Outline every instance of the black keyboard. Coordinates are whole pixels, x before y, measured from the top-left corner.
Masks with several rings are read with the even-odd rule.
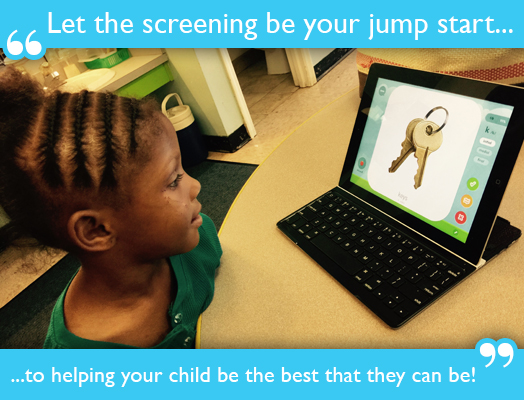
[[[439,256],[412,238],[398,231],[381,219],[334,192],[329,192],[278,223],[278,227],[292,239],[366,305],[389,325],[397,328],[442,294],[472,272]],[[332,261],[328,264],[315,248],[319,250]],[[333,261],[338,268],[332,266]]]

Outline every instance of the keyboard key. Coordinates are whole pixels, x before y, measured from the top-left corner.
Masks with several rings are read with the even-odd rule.
[[[433,254],[429,253],[425,253],[423,257],[427,260],[431,262],[433,262],[435,260],[435,256]]]
[[[392,250],[395,246],[396,248],[396,242],[392,240],[386,240],[386,241],[382,243],[382,246],[386,248],[388,250]]]
[[[365,249],[371,253],[375,252],[380,247],[374,242],[369,242],[365,247]]]
[[[332,224],[332,226],[336,228],[341,228],[339,227],[343,226],[343,221],[339,219],[336,219]]]
[[[362,231],[368,227],[367,223],[363,222],[361,222],[356,224],[356,228],[361,231]]]
[[[390,295],[391,299],[392,297],[394,301],[395,300],[396,303],[400,303],[404,301],[405,299],[401,294],[397,293]]]
[[[455,278],[460,278],[464,275],[464,271],[460,268],[455,266],[449,266],[446,271],[449,274]]]
[[[393,231],[390,227],[386,227],[382,229],[382,232],[387,235],[391,235],[393,232]]]
[[[408,273],[408,272],[412,270],[412,268],[404,263],[399,263],[401,264],[397,264],[396,269],[396,270],[399,274],[404,275]]]
[[[374,271],[377,271],[384,267],[384,264],[379,261],[375,260],[371,262],[369,262],[371,263],[367,266]]]
[[[412,248],[411,250],[415,253],[420,255],[424,253],[425,251],[425,250],[422,246],[415,244]]]
[[[361,236],[360,232],[356,231],[351,232],[349,235],[348,235],[350,239],[355,240],[359,237]]]
[[[370,278],[372,275],[372,274],[371,270],[367,269],[368,268],[362,270],[355,275],[355,279],[360,282],[363,282]]]
[[[392,240],[393,239],[399,241],[403,239],[403,236],[398,232],[396,232],[391,235]]]
[[[388,307],[392,308],[396,307],[398,303],[390,296],[389,296],[383,300],[383,303],[387,305]]]
[[[346,234],[350,232],[351,230],[352,229],[348,226],[346,225],[340,229],[341,233]]]
[[[376,234],[373,238],[373,240],[374,240],[378,243],[384,242],[383,241],[387,238],[381,233]]]
[[[343,249],[348,250],[354,247],[354,243],[352,241],[348,240],[347,240],[340,244],[340,245]]]
[[[320,218],[317,218],[312,221],[311,222],[312,225],[315,226],[321,225],[323,222],[324,221]]]
[[[421,272],[422,272],[426,271],[429,267],[429,265],[426,261],[420,260],[413,265],[413,266],[415,269]]]
[[[438,280],[436,282],[439,286],[444,287],[446,287],[450,285],[454,281],[452,277],[448,276],[446,277],[442,277]]]
[[[322,251],[338,265],[346,271],[350,275],[354,275],[363,268],[363,265],[357,262],[343,249],[338,245],[324,235],[319,235],[314,238],[311,241],[314,245]]]
[[[294,214],[293,216],[289,217],[286,221],[286,223],[290,225],[293,224],[293,223],[301,218],[299,214]]]
[[[298,229],[299,228],[307,222],[305,219],[301,218],[291,224],[291,225],[294,229]]]
[[[313,238],[319,234],[321,232],[318,230],[312,230],[305,234],[304,237],[309,240]]]
[[[372,261],[372,257],[368,254],[364,252],[358,258],[358,260],[365,264],[370,263],[368,262]]]
[[[317,216],[315,212],[311,209],[307,207],[302,210],[298,212],[302,217],[309,221],[313,220],[313,219],[317,218]]]
[[[403,256],[406,252],[406,250],[405,249],[401,247],[397,247],[393,252],[393,254],[394,254],[399,257]]]
[[[360,254],[364,252],[363,251],[360,247],[356,247],[350,250],[350,254],[351,254],[356,257],[360,255]]]
[[[340,213],[339,217],[344,220],[345,220],[351,217],[351,214],[349,212],[345,212],[341,214]]]
[[[399,289],[401,293],[416,304],[420,305],[423,304],[428,301],[429,297],[429,295],[424,292],[416,287],[416,286],[411,285],[407,284],[406,285],[402,285]]]
[[[384,260],[386,264],[387,265],[392,267],[396,265],[399,261],[396,257],[389,256],[384,259]]]
[[[383,223],[382,223],[379,221],[375,221],[373,224],[373,225],[375,228],[380,230],[381,229],[384,227]]]
[[[361,246],[363,246],[368,243],[370,239],[369,239],[364,236],[360,237],[357,241]]]
[[[409,240],[407,239],[405,239],[401,241],[401,244],[406,247],[408,247],[406,248],[412,247],[413,243]]]
[[[335,216],[331,214],[332,215],[328,215],[325,219],[325,220],[327,223],[331,223],[335,221],[336,219],[336,217]]]
[[[377,272],[377,273],[381,278],[386,279],[392,276],[393,275],[393,271],[390,269],[386,267]]]
[[[334,236],[332,239],[334,242],[338,244],[344,241],[345,240],[345,236],[343,235],[337,234],[339,235]]]
[[[373,293],[376,297],[380,299],[384,299],[391,291],[392,290],[388,287],[383,285],[381,285],[381,287],[373,291]]]
[[[337,235],[338,231],[339,230],[334,229],[332,229],[325,232],[326,236],[330,238],[336,235]]]
[[[358,218],[354,217],[351,218],[346,221],[351,225],[355,225],[358,221]]]
[[[408,280],[413,283],[416,283],[422,279],[422,276],[419,272],[415,271],[411,271],[405,276],[407,280]]]
[[[323,232],[331,228],[331,225],[325,223],[321,225],[317,228],[322,232]]]
[[[384,252],[386,251],[380,250],[375,253],[375,254],[377,258],[382,259],[383,259],[388,256],[388,253]]]
[[[427,270],[424,273],[428,278],[434,281],[435,281],[442,277],[442,273],[435,267],[432,267]]]
[[[406,253],[402,258],[402,260],[406,261],[408,264],[412,264],[419,259],[419,257],[412,253]]]
[[[405,318],[406,317],[413,314],[416,310],[416,306],[412,305],[414,303],[404,302],[403,303],[394,308],[395,313],[401,317]]]
[[[436,285],[425,279],[424,279],[417,284],[418,287],[430,296],[432,297],[440,293],[440,288]]]
[[[364,234],[369,237],[374,236],[374,235],[376,232],[377,231],[373,228],[366,228],[368,229],[364,230]]]
[[[377,288],[382,282],[381,280],[374,277],[372,278],[367,280],[364,285],[367,289],[372,291],[373,290]]]
[[[313,226],[309,224],[305,223],[307,224],[302,225],[298,230],[299,233],[304,234],[308,232],[309,230],[313,229]]]
[[[323,205],[321,201],[317,201],[310,205],[309,204],[309,208],[316,213],[317,213],[322,209]]]
[[[395,275],[388,280],[388,281],[393,287],[397,288],[404,284],[406,281],[403,277],[396,275]]]

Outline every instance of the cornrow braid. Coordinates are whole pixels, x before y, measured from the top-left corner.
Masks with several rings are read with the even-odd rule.
[[[104,100],[104,134],[103,138],[104,144],[104,152],[105,166],[102,174],[101,185],[103,187],[111,188],[115,187],[117,183],[114,171],[114,165],[116,162],[116,157],[113,140],[112,121],[113,95],[110,93],[106,93]]]
[[[110,94],[90,92],[72,93],[46,93],[39,83],[10,66],[0,70],[0,206],[5,210],[11,221],[9,225],[0,229],[0,242],[8,243],[20,237],[32,237],[45,245],[73,250],[69,241],[66,226],[71,210],[88,205],[91,200],[101,200],[111,205],[119,205],[128,198],[128,194],[120,183],[120,179],[128,179],[126,174],[120,172],[146,165],[151,156],[152,137],[162,130],[157,105],[152,102],[123,98]],[[100,199],[99,189],[108,189]]]
[[[59,92],[54,92],[49,101],[49,106],[44,112],[44,127],[42,133],[42,141],[40,146],[40,150],[44,160],[43,168],[42,172],[43,178],[51,187],[57,187],[62,185],[63,183],[55,149],[56,144],[60,137],[60,132],[59,128],[60,124],[60,112],[63,102],[63,98],[68,96],[63,95]]]
[[[135,154],[138,146],[136,139],[136,133],[135,135],[136,127],[136,122],[139,114],[138,101],[134,98],[130,100],[131,114],[131,125],[129,135],[129,146],[130,152],[131,154]]]
[[[88,188],[93,185],[92,178],[87,169],[86,162],[86,156],[83,150],[84,122],[85,116],[85,108],[87,104],[88,91],[84,90],[77,95],[76,103],[74,111],[75,115],[74,128],[74,154],[73,159],[75,166],[73,174],[73,184],[78,187]]]

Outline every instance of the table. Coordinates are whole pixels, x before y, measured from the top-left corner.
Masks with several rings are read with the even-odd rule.
[[[215,299],[203,316],[201,335],[201,348],[465,348],[473,349],[478,340],[488,337],[493,339],[510,338],[522,349],[524,344],[524,240],[520,239],[512,247],[474,274],[400,329],[392,330],[276,228],[276,222],[310,201],[337,185],[359,102],[358,91],[354,90],[336,100],[304,123],[281,144],[255,172],[234,203],[220,233],[224,253],[216,285]],[[524,213],[521,206],[524,187],[524,159],[520,155],[499,213],[520,228],[524,228]]]

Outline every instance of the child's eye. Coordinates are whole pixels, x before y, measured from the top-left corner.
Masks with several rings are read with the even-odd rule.
[[[182,179],[183,175],[184,174],[177,174],[177,176],[175,180],[167,186],[171,188],[175,188],[177,187],[180,180]]]

